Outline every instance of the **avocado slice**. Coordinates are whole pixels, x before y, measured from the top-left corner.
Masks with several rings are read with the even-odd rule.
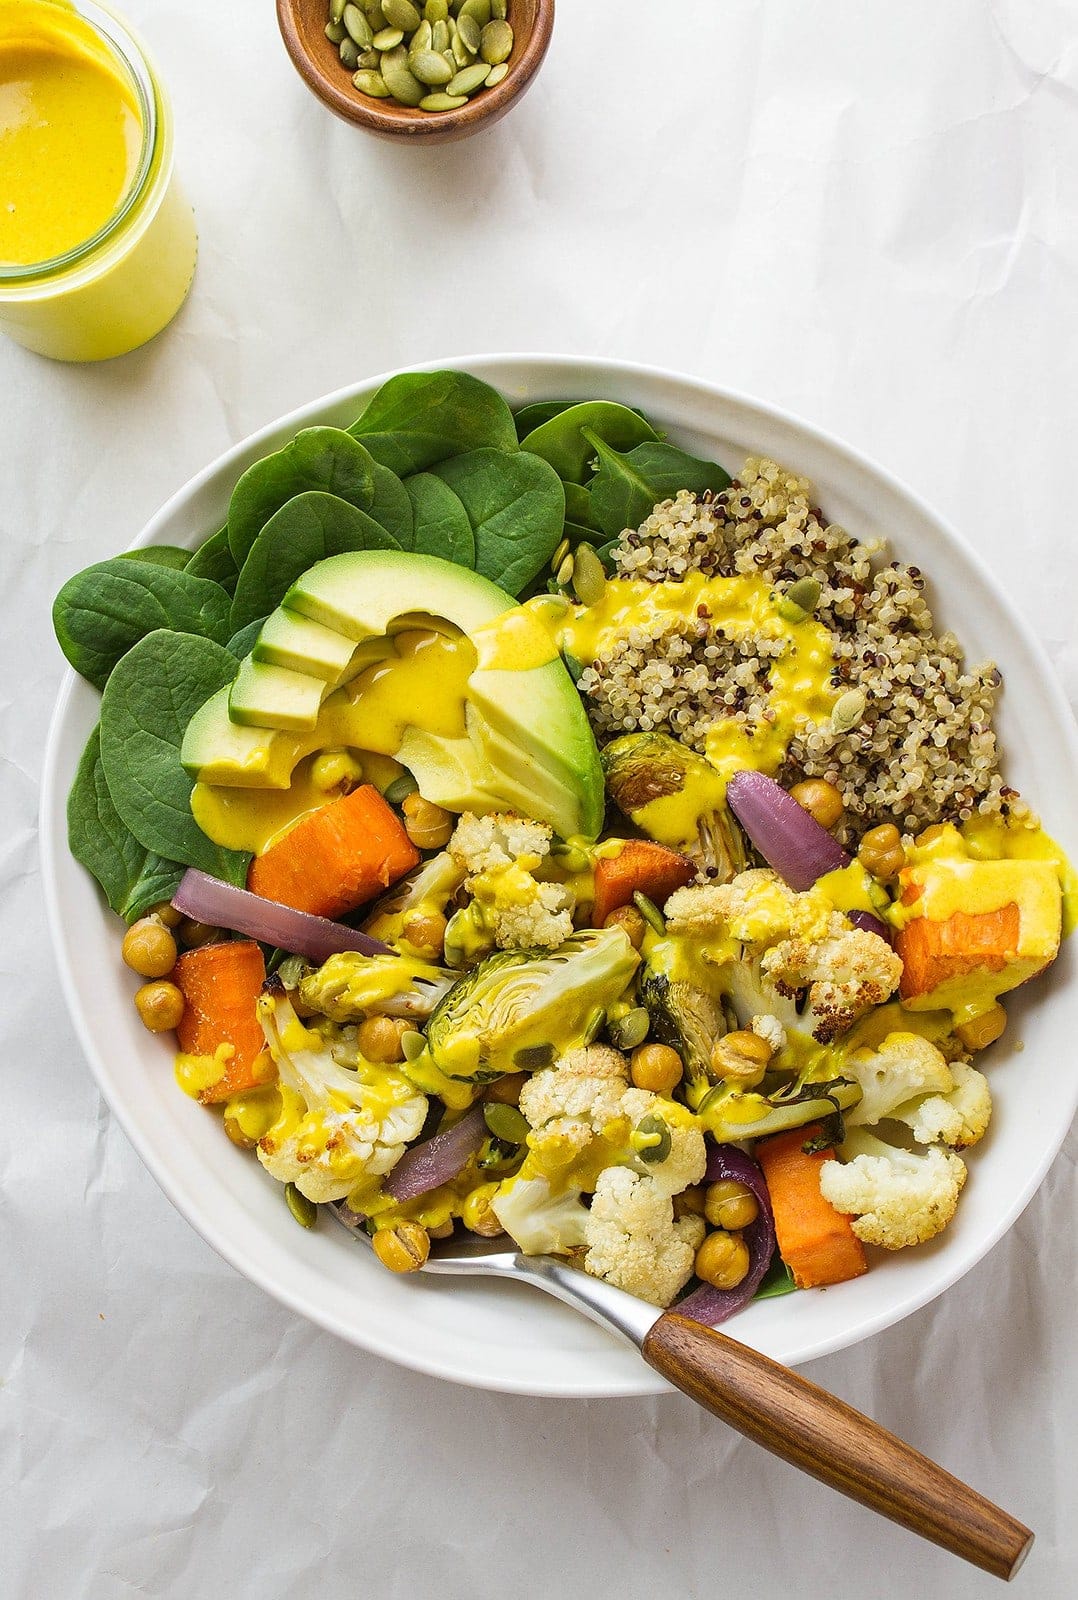
[[[356,648],[355,641],[332,629],[281,606],[267,618],[251,653],[255,661],[307,674],[331,684],[338,684],[351,664]]]
[[[181,748],[181,761],[185,769],[201,782],[239,787],[285,790],[289,787],[295,763],[309,750],[310,739],[262,727],[236,724],[229,717],[229,690],[227,686],[210,697],[192,718],[185,732]]]
[[[512,597],[478,574],[435,557],[414,553],[370,550],[347,553],[320,561],[294,582],[282,605],[357,641],[399,630],[419,618],[444,618],[468,635],[515,605]]]
[[[314,730],[322,702],[331,689],[331,685],[307,674],[258,662],[250,654],[243,661],[229,694],[229,716],[234,723],[286,730]]]

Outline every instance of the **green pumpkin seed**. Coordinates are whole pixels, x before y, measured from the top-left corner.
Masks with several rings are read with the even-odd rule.
[[[402,43],[404,35],[401,30],[388,27],[374,34],[372,41],[374,47],[383,52],[395,51]]]
[[[347,38],[339,45],[339,53],[342,64],[349,72],[354,72],[358,66],[359,56],[359,50],[352,38]]]
[[[577,547],[574,558],[573,583],[574,591],[582,604],[588,606],[596,605],[603,599],[607,581],[603,564],[590,544],[583,542]]]
[[[349,35],[360,50],[372,47],[373,33],[366,17],[357,5],[349,3],[345,7],[343,17],[344,25]]]
[[[470,54],[474,56],[479,53],[482,31],[480,26],[472,15],[463,15],[457,19],[457,36]]]
[[[415,1061],[426,1050],[426,1041],[423,1034],[415,1030],[411,1030],[402,1034],[400,1044],[405,1061],[410,1062]]]
[[[338,24],[342,22],[344,10],[348,0],[330,0],[329,14],[331,24]]]
[[[373,98],[390,98],[390,92],[379,71],[368,69],[356,71],[352,80],[355,87],[361,92]]]
[[[450,35],[448,22],[443,21],[433,24],[432,35],[432,48],[439,53],[444,55],[450,48]]]
[[[484,1106],[484,1119],[489,1132],[497,1139],[507,1144],[518,1146],[524,1144],[530,1130],[529,1125],[522,1113],[514,1106],[497,1102],[492,1102]]]
[[[362,0],[361,8],[366,16],[373,33],[377,32],[387,26],[380,0]]]
[[[804,577],[791,584],[786,591],[786,597],[790,602],[799,607],[807,614],[812,613],[819,601],[821,592],[821,586],[817,579],[809,577]]]
[[[665,919],[659,909],[651,899],[640,891],[633,891],[633,902],[648,925],[660,936],[664,936],[666,931]]]
[[[650,1016],[645,1007],[635,1007],[623,1016],[610,1023],[608,1030],[611,1043],[619,1050],[627,1051],[637,1048],[646,1038],[650,1028]]]
[[[513,49],[514,37],[512,28],[507,21],[491,21],[483,28],[481,36],[480,53],[482,59],[492,65],[499,65],[507,61]]]
[[[450,38],[450,52],[459,70],[473,63],[476,53],[469,51],[454,23]]]
[[[592,1044],[599,1036],[605,1026],[607,1014],[605,1008],[597,1008],[592,1014],[585,1027],[583,1041],[584,1046]]]
[[[572,580],[574,568],[574,559],[572,554],[567,554],[556,571],[556,582],[563,587],[567,587]]]
[[[410,795],[418,791],[418,784],[410,773],[403,773],[389,784],[384,792],[383,797],[389,805],[399,806]]]
[[[492,88],[503,81],[508,74],[509,68],[508,63],[502,63],[492,67],[486,82],[487,88]]]
[[[831,719],[832,726],[837,732],[844,733],[850,731],[862,722],[867,706],[867,698],[863,691],[855,689],[843,694],[832,708]]]
[[[491,12],[493,20],[506,20],[507,16],[508,8],[507,0],[491,0]]]
[[[419,25],[422,16],[411,0],[381,0],[383,14],[389,26],[399,28],[405,33],[412,33]]]
[[[373,49],[362,52],[359,57],[359,68],[363,70],[371,70],[378,72],[380,61],[380,53]]]
[[[381,60],[381,74],[392,95],[403,104],[414,107],[419,105],[425,93],[424,86],[414,76],[408,66],[407,53],[403,45],[399,45],[392,50],[384,53]]]
[[[650,1164],[657,1164],[666,1160],[670,1154],[672,1146],[672,1139],[669,1127],[661,1117],[650,1115],[642,1119],[635,1129],[635,1134],[648,1142],[636,1151],[639,1159]]]
[[[327,38],[334,44],[339,45],[348,35],[343,23],[339,22],[331,22],[326,27],[324,31]]]
[[[424,9],[424,18],[432,24],[447,21],[449,14],[449,6],[446,0],[427,0]]]
[[[555,1053],[553,1043],[544,1043],[538,1045],[521,1047],[515,1051],[513,1058],[514,1067],[522,1071],[537,1071],[549,1066],[553,1063]]]
[[[556,572],[565,558],[570,552],[571,547],[568,539],[564,538],[553,553],[550,564],[552,571]]]
[[[490,71],[489,65],[478,62],[457,72],[447,85],[447,92],[454,95],[471,95],[485,83]]]
[[[303,1228],[310,1229],[314,1227],[317,1217],[317,1208],[315,1204],[298,1190],[294,1183],[289,1182],[285,1186],[284,1193],[287,1206],[293,1217]]]
[[[467,97],[450,95],[444,92],[436,92],[424,96],[419,103],[421,109],[428,112],[443,112],[458,109],[467,104]]]
[[[410,57],[410,68],[415,77],[422,83],[434,87],[446,86],[453,76],[453,71],[443,56],[431,50],[421,51]]]
[[[490,0],[465,0],[458,14],[458,19],[466,16],[474,19],[480,29],[486,26],[491,18]]]
[[[419,25],[408,42],[409,63],[418,52],[432,48],[433,30],[431,24],[424,20]]]

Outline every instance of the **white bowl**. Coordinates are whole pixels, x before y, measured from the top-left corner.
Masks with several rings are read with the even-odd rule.
[[[475,1281],[393,1277],[327,1218],[312,1234],[295,1227],[276,1183],[224,1139],[218,1119],[184,1096],[174,1084],[169,1047],[144,1033],[131,1004],[133,980],[119,961],[119,924],[66,848],[65,801],[80,753],[97,715],[98,695],[69,673],[58,699],[47,750],[42,802],[43,875],[50,924],[68,1002],[103,1094],[163,1191],[219,1254],[281,1302],[356,1345],[423,1372],[482,1387],[536,1395],[591,1397],[660,1392],[665,1386],[634,1352],[558,1303],[530,1290]],[[998,720],[1010,778],[1040,811],[1046,825],[1078,859],[1074,795],[1078,788],[1078,739],[1067,705],[1036,639],[971,549],[910,492],[855,452],[786,414],[700,382],[650,368],[593,359],[485,356],[423,365],[463,367],[499,388],[514,406],[537,399],[606,397],[639,406],[678,443],[737,469],[746,454],[759,451],[812,478],[828,515],[865,538],[887,537],[896,556],[924,569],[937,619],[955,630],[973,661],[994,657],[1007,680]],[[991,1134],[969,1158],[970,1175],[956,1219],[936,1244],[888,1258],[877,1253],[867,1276],[839,1287],[753,1303],[728,1328],[737,1338],[790,1366],[841,1349],[899,1321],[938,1295],[970,1269],[1012,1225],[1041,1182],[1068,1129],[1078,1097],[1078,1075],[1061,1073],[1078,1031],[1075,941],[1070,941],[1049,975],[1013,998],[1008,1036],[991,1052],[989,1069],[996,1107]],[[388,373],[301,408],[228,452],[173,496],[135,541],[193,545],[223,524],[232,485],[247,466],[311,423],[348,424]]]

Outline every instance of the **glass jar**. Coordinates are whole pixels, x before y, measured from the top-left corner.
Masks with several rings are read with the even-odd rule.
[[[89,40],[128,91],[141,123],[141,145],[130,181],[112,215],[90,237],[51,259],[23,265],[0,261],[0,330],[27,348],[58,360],[97,361],[125,353],[148,341],[173,318],[186,297],[194,272],[197,244],[193,214],[173,175],[173,117],[161,81],[143,46],[120,19],[94,0],[0,0],[0,42],[30,42],[36,14],[51,40],[68,33],[74,50]],[[42,173],[42,184],[56,181],[57,173]]]

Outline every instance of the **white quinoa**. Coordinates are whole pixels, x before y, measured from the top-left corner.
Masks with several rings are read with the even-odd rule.
[[[751,456],[730,488],[714,496],[683,492],[657,506],[638,530],[625,530],[612,554],[618,577],[678,582],[695,569],[713,576],[754,575],[770,581],[779,593],[800,577],[813,577],[822,587],[814,617],[833,633],[835,693],[858,688],[867,698],[863,720],[847,733],[803,718],[790,744],[779,780],[788,786],[804,777],[826,778],[840,790],[854,833],[893,820],[908,834],[943,820],[965,821],[975,813],[1026,816],[1028,808],[1001,779],[991,712],[1001,677],[992,661],[967,668],[955,636],[936,633],[918,567],[875,563],[882,551],[856,541],[838,525],[827,523],[814,501],[810,482],[763,458]],[[701,751],[709,729],[718,717],[752,728],[769,715],[769,665],[786,643],[754,634],[730,639],[716,620],[702,617],[690,623],[675,618],[632,628],[596,661],[586,664],[578,682],[600,743],[630,730],[660,730]]]

